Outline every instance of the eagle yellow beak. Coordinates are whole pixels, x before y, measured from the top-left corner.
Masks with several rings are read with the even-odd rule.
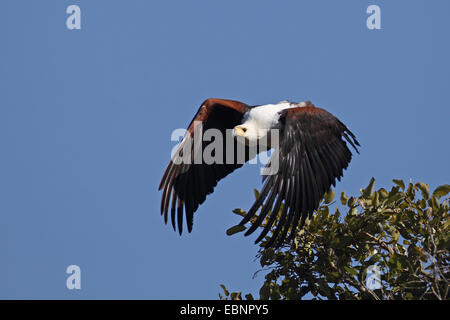
[[[235,128],[234,126],[235,135],[238,136],[245,136],[245,134],[247,130],[247,128],[240,126],[236,126]]]

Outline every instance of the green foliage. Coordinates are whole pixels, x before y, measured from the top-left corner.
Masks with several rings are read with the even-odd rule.
[[[265,282],[260,290],[260,299],[301,299],[305,297],[316,299],[448,299],[450,270],[449,263],[449,252],[450,242],[449,197],[445,198],[450,192],[450,185],[439,186],[430,194],[429,185],[420,182],[407,185],[401,180],[393,180],[395,185],[389,192],[383,188],[374,191],[374,181],[373,177],[368,186],[361,190],[361,195],[357,197],[349,197],[343,192],[340,196],[340,202],[345,209],[335,208],[334,214],[330,214],[330,207],[333,203],[334,192],[330,191],[325,196],[313,219],[305,224],[304,228],[297,231],[297,235],[293,242],[284,244],[280,249],[264,248],[270,234],[261,242],[257,257],[263,270],[269,271],[265,277]],[[374,265],[379,268],[381,277],[381,289],[372,290],[366,286],[367,268]],[[222,284],[225,296],[219,295],[222,299],[243,299],[240,292],[229,293]],[[235,213],[243,216],[247,212],[236,208]],[[235,233],[245,230],[234,228],[229,228]],[[245,298],[254,299],[249,294]],[[347,211],[344,216],[341,212]]]
[[[222,300],[242,300],[242,296],[241,292],[234,292],[230,293],[222,283],[221,285],[220,285],[223,291],[224,295],[223,296],[220,292],[219,294],[219,298]],[[253,296],[251,294],[247,294],[246,296],[245,294],[245,299],[250,300],[254,300]]]

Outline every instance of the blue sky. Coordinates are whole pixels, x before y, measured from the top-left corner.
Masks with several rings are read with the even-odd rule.
[[[357,136],[362,145],[361,155],[355,157],[335,191],[356,194],[374,175],[377,187],[390,188],[392,178],[427,182],[432,188],[450,181],[449,117],[450,82],[449,1],[333,1],[156,1],[56,0],[34,1],[4,0],[0,5],[0,298],[51,298],[216,299],[222,282],[231,290],[256,293],[264,280],[263,274],[251,279],[260,266],[254,258],[258,247],[252,243],[257,235],[227,237],[224,231],[241,220],[230,211],[238,207],[248,210],[253,200],[253,187],[260,187],[259,166],[247,166],[223,180],[195,215],[194,232],[180,237],[164,224],[159,213],[160,194],[157,187],[173,146],[169,136],[173,129],[186,127],[202,101],[209,97],[236,99],[252,105],[270,103],[286,99],[297,101],[310,100],[339,117]],[[65,269],[72,264],[80,265],[82,290],[67,290]],[[381,30],[367,30],[365,9],[373,3],[381,7]],[[82,30],[68,30],[66,8],[72,4],[80,5],[82,15]]]

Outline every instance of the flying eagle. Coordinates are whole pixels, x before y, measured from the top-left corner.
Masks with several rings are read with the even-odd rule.
[[[211,98],[203,102],[190,124],[184,137],[177,148],[163,175],[159,188],[162,192],[161,211],[166,224],[170,211],[172,225],[175,231],[177,227],[181,236],[183,225],[183,217],[185,213],[188,232],[191,232],[193,225],[193,214],[205,200],[208,194],[212,193],[219,180],[224,178],[251,158],[251,145],[261,145],[258,151],[274,148],[269,164],[277,157],[279,163],[277,172],[263,176],[263,187],[258,197],[239,225],[247,224],[260,208],[261,212],[244,235],[250,235],[267,218],[267,223],[255,243],[261,241],[272,227],[281,208],[281,214],[272,236],[265,246],[280,245],[286,237],[293,238],[297,227],[302,227],[307,217],[311,217],[324,195],[343,175],[343,170],[347,168],[352,156],[347,143],[358,152],[357,146],[360,146],[353,133],[337,118],[325,110],[315,107],[310,101],[298,103],[283,101],[273,104],[250,106],[239,101]],[[244,161],[237,161],[237,154],[232,155],[232,161],[225,161],[230,149],[224,150],[219,161],[212,163],[194,161],[194,157],[204,151],[208,146],[207,140],[197,144],[187,142],[193,140],[196,131],[195,124],[201,124],[204,130],[215,129],[225,136],[231,131],[234,145],[232,151],[243,145],[245,149]],[[272,129],[279,129],[279,140],[277,146],[267,137]],[[265,149],[261,148],[263,139],[266,138]],[[183,157],[187,157],[189,161],[183,161]],[[186,145],[190,153],[186,154]]]

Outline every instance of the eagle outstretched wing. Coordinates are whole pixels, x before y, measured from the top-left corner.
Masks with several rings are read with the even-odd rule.
[[[279,168],[278,173],[264,177],[264,185],[257,199],[240,224],[244,225],[256,214],[257,210],[261,208],[259,215],[244,235],[250,235],[268,216],[268,220],[262,232],[255,241],[256,243],[262,240],[273,226],[282,204],[283,206],[279,221],[266,247],[274,245],[277,240],[277,247],[282,243],[290,230],[289,238],[293,238],[297,226],[303,226],[307,217],[311,217],[314,211],[318,208],[320,201],[324,195],[336,181],[340,179],[352,158],[352,154],[346,143],[347,142],[359,153],[357,147],[359,143],[352,132],[339,120],[324,109],[317,108],[310,104],[305,107],[298,107],[282,110],[280,113],[281,131],[278,152],[273,155],[279,157]]]
[[[202,152],[207,145],[201,137],[201,150],[194,150],[194,125],[197,121],[203,125],[203,132],[212,128],[219,130],[224,138],[227,133],[227,129],[231,129],[240,124],[244,115],[250,109],[247,105],[239,101],[220,99],[208,99],[202,103],[188,128],[186,134],[168,165],[164,173],[158,189],[163,190],[161,202],[161,212],[167,224],[169,209],[170,209],[172,225],[175,231],[178,225],[178,232],[182,234],[183,224],[183,212],[185,212],[188,231],[191,232],[193,225],[193,215],[199,205],[205,201],[207,195],[212,193],[217,182],[244,164],[234,159],[227,164],[225,149],[222,153],[223,159],[217,163],[207,164],[202,161],[200,164],[194,164],[195,153]],[[183,161],[183,143],[190,143],[190,153],[188,161]],[[245,156],[244,162],[248,160],[248,151]],[[235,154],[237,156],[236,143],[233,139],[235,146]],[[224,150],[227,144],[223,143]]]

